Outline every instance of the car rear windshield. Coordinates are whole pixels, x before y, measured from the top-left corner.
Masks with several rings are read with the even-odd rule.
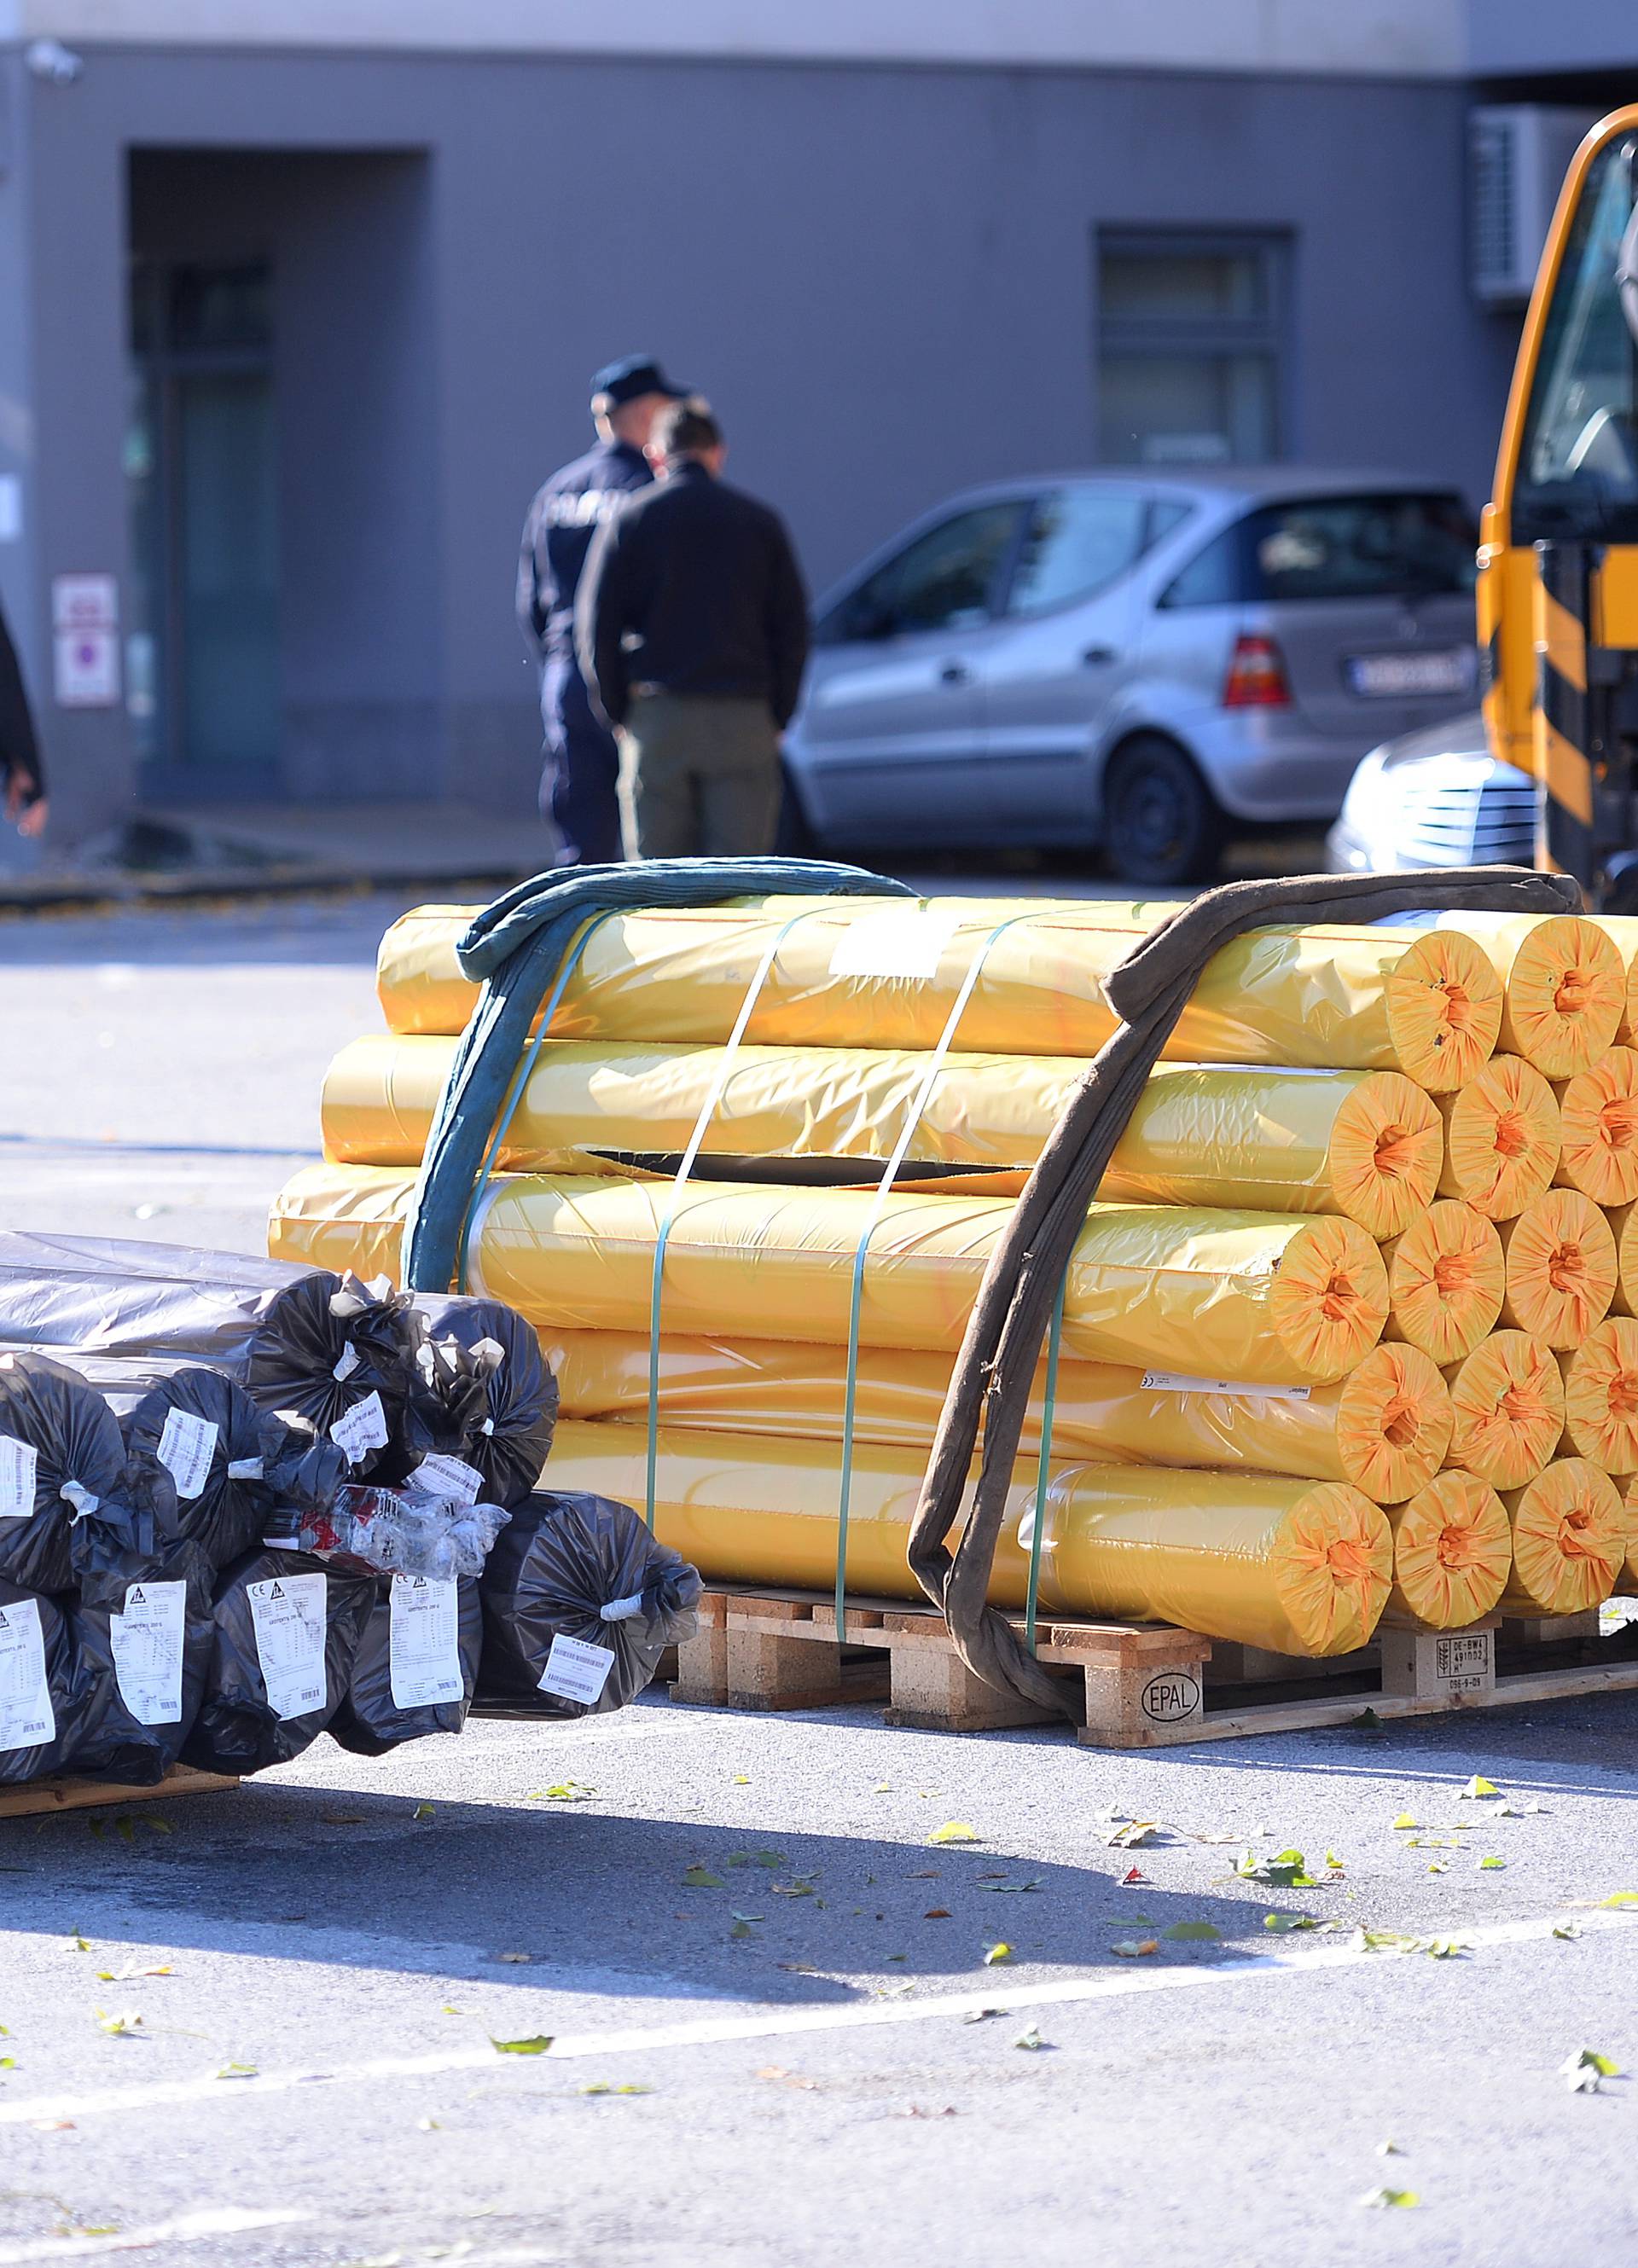
[[[1171,608],[1465,593],[1474,588],[1477,531],[1460,497],[1453,494],[1383,494],[1293,499],[1252,511],[1212,540],[1166,588],[1158,603]]]

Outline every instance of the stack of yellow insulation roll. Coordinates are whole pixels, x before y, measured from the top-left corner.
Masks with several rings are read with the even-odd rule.
[[[1637,1546],[1638,1290],[1638,924],[1460,915],[1374,928],[1273,928],[1241,938],[1210,965],[1118,1144],[1066,1273],[1058,1358],[1038,1374],[992,1590],[998,1604],[1044,1609],[1165,1621],[1287,1653],[1333,1654],[1365,1645],[1377,1622],[1457,1629],[1496,1613],[1572,1614],[1609,1594]],[[615,915],[594,927],[528,1064],[467,1231],[468,1280],[533,1321],[559,1380],[563,1415],[545,1480],[635,1501],[711,1579],[819,1586],[870,1594],[914,1595],[904,1548],[927,1454],[974,1296],[1024,1181],[1114,1020],[1101,985],[1163,904],[779,898]],[[298,1174],[275,1204],[269,1245],[277,1256],[395,1278],[421,1157],[458,1037],[478,998],[454,957],[468,909],[427,906],[394,924],[379,962],[387,1028],[339,1055],[323,1090],[324,1163]]]

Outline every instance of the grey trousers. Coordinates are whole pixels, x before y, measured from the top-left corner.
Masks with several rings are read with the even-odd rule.
[[[765,703],[752,699],[656,692],[634,696],[618,737],[620,754],[619,796],[626,858],[766,854],[774,843],[780,794],[778,730]]]

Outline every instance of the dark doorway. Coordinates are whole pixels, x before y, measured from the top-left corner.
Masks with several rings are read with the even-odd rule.
[[[132,416],[126,453],[133,538],[129,643],[131,714],[145,775],[155,787],[180,775],[187,784],[264,794],[277,786],[280,741],[278,526],[269,262],[223,265],[136,261],[132,276]]]

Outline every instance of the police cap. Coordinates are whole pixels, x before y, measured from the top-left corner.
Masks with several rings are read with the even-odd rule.
[[[690,389],[675,386],[667,379],[655,358],[646,355],[632,355],[605,366],[595,373],[591,382],[592,399],[601,407],[614,409],[647,394],[660,394],[674,399],[684,398]]]

